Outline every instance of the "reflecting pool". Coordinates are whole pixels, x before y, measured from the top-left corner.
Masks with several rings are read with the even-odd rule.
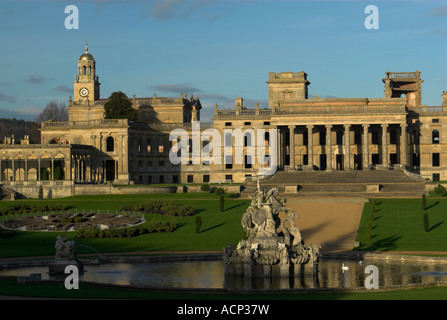
[[[353,259],[320,258],[318,277],[308,276],[303,276],[299,278],[245,278],[237,276],[229,276],[224,274],[224,264],[222,260],[190,261],[173,261],[133,262],[107,263],[99,265],[85,265],[85,273],[80,275],[80,280],[88,282],[154,288],[195,288],[241,290],[261,290],[321,288],[364,288],[365,279],[370,274],[365,272],[366,265],[374,265],[378,268],[379,288],[420,284],[447,282],[447,264],[424,263],[361,261]],[[52,278],[48,273],[48,266],[41,266],[37,267],[29,267],[5,269],[0,269],[0,276],[28,276],[33,273],[40,273],[43,280]]]

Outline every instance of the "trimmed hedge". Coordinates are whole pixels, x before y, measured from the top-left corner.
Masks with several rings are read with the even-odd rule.
[[[107,229],[101,230],[97,228],[93,227],[84,228],[78,229],[75,233],[75,238],[131,238],[139,236],[145,234],[163,232],[172,232],[177,229],[177,224],[175,220],[167,221],[158,221],[152,220],[149,224],[133,227],[117,229]]]
[[[7,215],[19,214],[34,213],[48,212],[57,211],[64,211],[69,209],[69,207],[61,203],[55,203],[53,204],[49,204],[42,206],[31,206],[27,204],[16,204],[8,207],[4,209],[0,209],[0,216]]]
[[[182,217],[187,216],[191,216],[197,214],[197,210],[196,206],[188,205],[176,205],[169,201],[163,201],[155,200],[153,201],[147,201],[142,203],[136,204],[126,204],[121,207],[121,211],[128,212],[139,212],[150,213],[161,214],[172,217],[178,216]]]

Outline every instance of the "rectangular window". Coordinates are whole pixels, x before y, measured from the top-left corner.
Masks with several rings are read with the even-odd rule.
[[[233,168],[232,161],[232,155],[229,155],[225,156],[225,168],[227,169],[231,169]]]
[[[193,175],[188,175],[187,178],[187,182],[189,183],[193,183],[194,179],[193,180]]]
[[[232,175],[226,175],[225,178],[226,182],[232,182]]]
[[[210,181],[210,176],[208,175],[203,175],[203,183],[209,183]]]
[[[244,122],[244,125],[248,126],[251,125],[251,122]]]
[[[165,176],[161,175],[159,177],[159,183],[164,183],[164,177]]]
[[[159,167],[164,167],[165,164],[164,161],[159,161],[158,164]]]
[[[245,155],[244,164],[246,169],[251,169],[252,167],[252,156],[250,155]]]
[[[432,119],[432,123],[439,123],[439,119]]]
[[[230,126],[233,124],[230,122],[225,122],[225,126],[229,127]]]
[[[438,153],[433,153],[432,156],[432,163],[433,167],[439,167],[440,165],[440,154]]]
[[[179,179],[178,175],[173,175],[172,179],[173,181],[173,183],[179,183]]]
[[[433,173],[432,178],[433,181],[440,181],[440,174],[438,173]]]
[[[159,153],[164,153],[164,146],[163,145],[159,145]]]
[[[264,121],[264,125],[267,126],[271,125],[270,124],[270,121]]]

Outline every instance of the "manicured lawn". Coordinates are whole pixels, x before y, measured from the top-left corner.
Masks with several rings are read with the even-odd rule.
[[[232,243],[238,243],[242,236],[241,217],[249,204],[249,200],[232,199],[228,194],[225,203],[225,213],[219,213],[219,200],[214,194],[204,193],[187,193],[185,194],[157,194],[82,196],[48,200],[21,200],[14,203],[23,202],[34,204],[45,204],[49,202],[62,201],[74,211],[93,210],[119,210],[123,204],[138,203],[148,200],[165,199],[178,203],[196,205],[203,222],[200,234],[195,233],[195,217],[175,217],[179,228],[171,233],[161,233],[147,234],[129,239],[76,239],[79,246],[78,253],[93,253],[93,251],[80,245],[88,245],[100,252],[159,251],[181,251],[194,250],[203,251],[207,250],[220,251],[222,247]],[[403,251],[447,251],[447,199],[427,198],[427,209],[430,225],[428,233],[424,231],[423,218],[420,199],[377,199],[375,218],[372,222],[371,239],[367,239],[367,227],[373,201],[365,204],[356,240],[362,242],[358,250]],[[61,233],[37,232],[18,232],[13,238],[0,238],[0,257],[53,255],[56,236]],[[172,219],[161,215],[146,214],[146,221]],[[13,204],[8,202],[1,202],[0,209]],[[73,237],[73,233],[65,232],[64,236]]]
[[[376,199],[376,211],[372,222],[371,239],[367,239],[367,230],[368,222],[370,218],[373,204],[373,200],[365,204],[356,240],[361,242],[361,246],[357,250],[404,251],[447,251],[447,199],[439,198],[428,198],[426,208],[424,213],[421,208],[421,199]],[[429,228],[427,233],[424,228],[423,218],[425,211],[429,215]]]
[[[239,242],[242,236],[241,218],[249,204],[249,200],[239,200],[228,197],[225,202],[225,209],[223,213],[219,212],[219,200],[214,194],[198,193],[196,194],[164,194],[108,196],[79,196],[62,199],[46,200],[23,200],[19,201],[33,204],[44,204],[50,201],[62,201],[73,210],[109,210],[113,212],[120,209],[123,204],[143,202],[147,200],[164,199],[169,200],[175,203],[191,204],[196,206],[202,219],[202,226],[200,234],[195,233],[195,216],[189,217],[177,217],[173,218],[155,214],[146,214],[146,221],[155,220],[174,219],[178,222],[178,229],[171,233],[161,233],[147,234],[129,239],[125,238],[101,239],[76,239],[77,244],[90,246],[100,252],[158,251],[169,250],[220,250],[226,245]],[[57,232],[18,232],[14,237],[0,239],[0,257],[36,256],[43,255],[53,255],[55,251],[54,247],[56,236],[60,234],[64,236],[73,237],[73,233],[67,232],[63,233]],[[78,253],[94,253],[90,249],[80,246],[76,249]],[[1,203],[1,207],[6,207],[5,203]]]

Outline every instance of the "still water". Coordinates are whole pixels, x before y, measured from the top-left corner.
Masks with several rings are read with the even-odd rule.
[[[360,263],[356,260],[320,259],[318,277],[308,276],[293,278],[244,278],[236,276],[224,276],[224,264],[221,260],[213,261],[197,261],[126,263],[109,263],[98,265],[86,265],[84,274],[80,275],[80,280],[98,283],[126,285],[130,286],[166,288],[207,288],[240,290],[269,289],[341,288],[364,288],[364,280],[369,274],[365,274],[365,266],[372,264],[378,267],[379,273],[379,288],[396,286],[440,282],[447,282],[447,264],[427,264],[367,261]],[[32,273],[40,273],[43,279],[50,279],[47,266],[35,267],[0,270],[0,275],[28,276]],[[342,270],[343,265],[349,269]]]

